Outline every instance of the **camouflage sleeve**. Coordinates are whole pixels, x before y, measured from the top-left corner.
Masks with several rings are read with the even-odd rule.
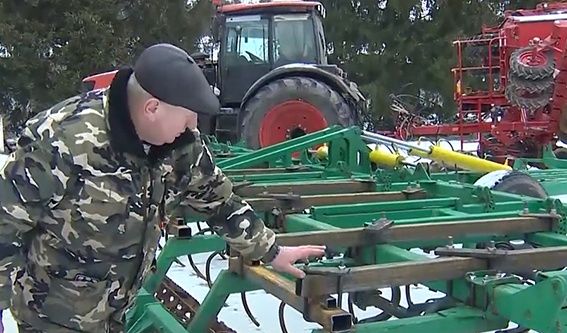
[[[264,222],[257,216],[249,204],[240,197],[233,193],[232,183],[215,164],[212,154],[199,138],[195,143],[175,153],[173,167],[175,177],[173,187],[168,191],[178,191],[184,204],[197,213],[204,214],[210,227],[226,241],[230,247],[249,259],[270,262],[278,251],[275,242],[275,233],[265,226]]]
[[[48,139],[42,140],[38,137],[32,137],[28,128],[17,142],[26,144],[18,147],[14,152],[10,154],[0,170],[0,306],[0,310],[10,307],[11,293],[11,283],[10,275],[17,266],[21,256],[22,237],[36,226],[37,222],[44,214],[45,209],[55,204],[63,191],[66,175],[69,170],[65,165],[57,147],[58,143]]]

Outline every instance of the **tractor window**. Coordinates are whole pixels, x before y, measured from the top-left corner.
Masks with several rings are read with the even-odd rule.
[[[263,19],[259,16],[242,16],[240,17],[233,17],[227,18],[227,37],[226,50],[225,54],[227,65],[265,64],[269,62],[268,48],[269,38],[269,25],[267,19]]]
[[[287,14],[285,15],[278,15],[274,17],[275,60],[277,65],[282,65],[288,63],[298,62],[303,63],[317,63],[317,44],[314,29],[313,22],[309,14]]]

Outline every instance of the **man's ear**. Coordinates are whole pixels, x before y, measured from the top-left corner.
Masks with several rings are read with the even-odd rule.
[[[150,121],[154,121],[156,118],[156,113],[158,109],[159,103],[158,99],[153,98],[149,98],[144,104],[144,114]]]

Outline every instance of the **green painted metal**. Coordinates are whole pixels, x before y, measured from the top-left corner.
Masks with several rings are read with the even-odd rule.
[[[394,182],[415,181],[425,179],[431,179],[472,184],[484,174],[465,171],[452,171],[431,173],[427,171],[426,163],[419,163],[414,167],[410,166],[386,170],[378,169],[367,160],[369,149],[364,141],[360,138],[360,129],[356,127],[346,128],[336,126],[272,146],[255,152],[248,149],[239,144],[220,143],[213,137],[206,137],[205,141],[217,156],[218,165],[228,174],[238,169],[260,167],[294,167],[301,166],[305,172],[315,172],[328,168],[344,174],[366,174],[373,172],[381,183],[387,184]],[[514,161],[514,169],[524,171],[538,179],[550,196],[555,196],[567,194],[567,160],[556,159],[550,146],[544,148],[542,159],[518,159]],[[329,144],[329,158],[324,160],[318,160],[310,150],[314,145]],[[233,177],[234,181],[245,181],[252,182],[259,178],[255,175],[242,174]],[[546,165],[549,169],[539,170],[528,170],[527,163],[536,163],[540,165]],[[310,175],[296,174],[299,179]],[[273,178],[272,183],[284,180]],[[300,156],[293,156],[298,152]]]
[[[370,172],[371,168],[368,155],[370,149],[360,137],[361,129],[357,127],[345,128],[338,126],[334,126],[318,132],[312,133],[246,154],[241,155],[227,160],[219,161],[218,166],[224,170],[230,170],[246,168],[263,167],[288,166],[293,165],[293,154],[300,152],[299,162],[306,165],[317,164],[332,167],[337,167],[341,165],[351,171],[356,172]],[[309,154],[308,150],[317,145],[328,144],[328,157],[326,161],[318,161]]]
[[[419,187],[432,194],[432,198],[392,202],[376,202],[347,205],[319,206],[311,208],[310,214],[289,214],[286,220],[286,232],[326,230],[357,227],[382,216],[395,220],[397,224],[438,223],[459,220],[472,220],[513,217],[517,216],[526,208],[531,212],[547,212],[552,205],[563,214],[562,206],[559,202],[551,200],[541,200],[503,193],[491,192],[484,188],[479,188],[468,185],[428,180],[419,183]],[[549,322],[567,323],[567,315],[560,310],[567,293],[567,272],[550,272],[540,276],[542,281],[531,287],[522,286],[516,281],[469,281],[465,278],[453,282],[452,296],[463,303],[470,297],[472,283],[477,287],[474,296],[493,295],[491,306],[498,309],[498,316],[490,310],[462,306],[425,316],[388,322],[372,323],[355,325],[353,332],[414,332],[418,330],[425,332],[475,332],[493,330],[506,327],[509,319],[542,332],[550,332]],[[165,317],[163,307],[151,297],[163,275],[177,256],[219,250],[226,246],[217,236],[198,235],[188,239],[170,239],[159,257],[156,273],[149,278],[136,303],[137,315],[133,312],[129,314],[134,323],[128,332],[146,332],[141,328],[159,325],[163,327],[162,332],[180,332],[179,324]],[[205,332],[209,321],[221,308],[229,294],[259,289],[258,287],[228,272],[223,272],[216,280],[198,313],[183,331],[194,333]],[[397,243],[375,246],[373,255],[366,258],[367,263],[386,263],[421,260],[428,260],[425,256],[407,251],[406,248],[429,247],[445,240],[432,242],[414,242],[410,244]],[[524,239],[532,240],[543,246],[567,245],[567,237],[557,234],[542,233],[524,236],[520,229],[517,235],[509,235],[505,239]],[[477,243],[497,239],[487,235],[476,235],[454,240],[460,243]],[[446,292],[446,281],[426,283],[433,290]],[[390,191],[406,189],[408,183],[393,183]],[[528,321],[523,314],[530,310],[533,316]],[[532,302],[537,294],[538,302]],[[541,313],[541,317],[535,317],[535,313]],[[379,184],[375,190],[381,191]]]
[[[383,217],[395,221],[396,225],[410,225],[420,223],[440,224],[445,222],[511,218],[527,213],[558,213],[558,226],[554,232],[525,233],[521,230],[514,234],[499,237],[477,234],[455,238],[454,242],[469,246],[490,241],[523,240],[538,247],[567,246],[567,226],[565,209],[561,201],[551,198],[539,199],[493,191],[470,185],[483,175],[463,171],[429,174],[423,166],[393,170],[374,170],[368,159],[368,148],[360,138],[360,129],[334,127],[254,152],[248,151],[240,147],[215,145],[215,154],[225,151],[235,152],[233,157],[219,160],[219,164],[237,187],[242,184],[241,190],[264,189],[244,198],[251,202],[260,198],[269,198],[275,187],[283,188],[303,185],[309,195],[330,193],[323,185],[341,181],[371,185],[352,193],[366,192],[385,193],[422,190],[428,194],[423,198],[388,201],[371,201],[362,199],[357,203],[339,203],[311,206],[308,211],[286,211],[284,225],[278,225],[273,206],[255,210],[278,233],[289,233],[324,230],[336,230],[360,227]],[[452,281],[422,281],[431,290],[449,293],[457,305],[448,309],[418,316],[380,322],[362,321],[354,325],[349,332],[383,332],[409,333],[418,332],[445,333],[483,332],[506,328],[511,321],[541,333],[560,332],[567,329],[567,310],[563,309],[567,298],[567,272],[559,270],[539,273],[533,285],[527,285],[515,277],[493,278],[486,272],[477,272]],[[212,318],[216,317],[230,294],[252,291],[261,288],[252,282],[228,271],[223,271],[217,278],[198,311],[187,326],[182,324],[153,296],[176,257],[225,249],[225,243],[218,236],[198,234],[183,238],[170,238],[159,255],[154,273],[146,279],[143,289],[138,293],[134,307],[127,314],[127,333],[172,332],[205,333]],[[339,261],[349,266],[408,262],[430,260],[426,255],[408,251],[415,248],[429,249],[446,242],[445,238],[425,241],[395,242],[367,247],[360,258],[347,258]],[[563,169],[528,171],[534,178],[539,179],[551,195],[567,194],[567,188],[561,189],[560,185],[567,181],[567,164],[546,154],[547,162]],[[324,143],[329,145],[329,158],[323,162],[313,158],[307,149]],[[324,260],[314,265],[338,266],[338,260]],[[199,216],[187,216],[187,222],[198,220]],[[296,159],[291,155],[299,150],[302,154]],[[327,332],[317,328],[312,333]],[[470,299],[479,300],[472,305]],[[517,169],[526,169],[518,164]]]

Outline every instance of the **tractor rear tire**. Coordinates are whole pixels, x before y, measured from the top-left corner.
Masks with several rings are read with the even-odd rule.
[[[517,171],[499,170],[486,174],[475,182],[475,185],[481,185],[489,187],[491,190],[503,192],[512,194],[528,196],[542,199],[547,198],[548,194],[541,184],[535,179],[528,174]]]
[[[346,127],[356,125],[356,113],[339,93],[327,85],[313,78],[292,76],[276,80],[261,88],[241,109],[240,138],[245,140],[246,146],[252,149],[257,149],[265,147],[309,133],[315,132],[334,125],[340,125]]]

